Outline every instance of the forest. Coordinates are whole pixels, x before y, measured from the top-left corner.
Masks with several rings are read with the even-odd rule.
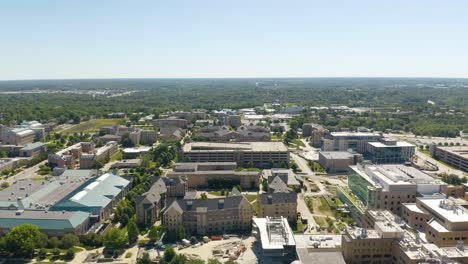
[[[123,79],[101,80],[57,80],[25,81],[0,81],[0,123],[9,124],[23,120],[55,121],[59,123],[74,122],[92,117],[105,117],[108,113],[115,112],[150,114],[157,114],[167,111],[201,109],[211,110],[225,108],[242,108],[259,106],[277,100],[283,104],[307,106],[329,106],[346,105],[350,107],[370,107],[382,109],[389,112],[409,112],[407,116],[387,115],[357,115],[341,120],[323,120],[332,124],[344,126],[349,122],[356,125],[388,127],[388,123],[397,128],[414,131],[420,134],[445,134],[445,131],[438,133],[436,127],[447,127],[450,131],[467,130],[468,118],[468,105],[465,101],[468,96],[468,79],[421,79],[387,78],[293,78],[291,79]],[[110,97],[97,95],[92,91],[132,91],[129,95]]]

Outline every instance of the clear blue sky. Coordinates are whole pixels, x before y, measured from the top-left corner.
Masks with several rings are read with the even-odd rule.
[[[332,1],[216,0],[171,0],[125,1],[85,0],[71,1],[35,0],[27,1],[2,1],[0,9],[0,79],[108,78],[171,77],[344,77],[354,76],[383,77],[468,77],[468,2],[456,0],[406,0]]]

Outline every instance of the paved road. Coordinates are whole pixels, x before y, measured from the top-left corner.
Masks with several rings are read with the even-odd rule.
[[[46,160],[39,163],[32,167],[28,168],[24,170],[5,180],[7,182],[10,184],[11,184],[15,181],[16,181],[27,179],[36,176],[36,171],[39,170],[39,166],[43,165],[48,162]]]
[[[416,151],[415,153],[418,157],[419,159],[429,161],[432,163],[437,165],[439,169],[438,171],[433,171],[427,173],[445,173],[458,175],[460,177],[464,177],[464,172],[460,170],[453,169],[425,154],[420,152],[416,147]]]
[[[304,200],[304,193],[302,193],[298,195],[297,202],[298,203],[297,207],[297,211],[300,212],[303,219],[307,219],[308,225],[306,232],[307,233],[311,232],[313,229],[316,225],[316,223],[306,204]]]
[[[314,174],[311,170],[307,165],[307,161],[300,157],[296,154],[294,153],[290,153],[290,154],[292,158],[302,171],[302,173],[304,173],[308,175],[314,175]]]

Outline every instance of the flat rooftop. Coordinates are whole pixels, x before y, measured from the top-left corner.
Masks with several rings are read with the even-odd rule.
[[[0,208],[7,208],[12,206],[19,209],[42,210],[50,207],[86,182],[90,177],[76,176],[78,177],[66,177],[57,176],[42,180],[27,180],[19,181],[7,188],[0,191]]]
[[[468,146],[462,146],[442,147],[439,146],[436,148],[441,149],[447,151],[458,156],[460,156],[466,159],[468,159]]]
[[[354,155],[349,152],[345,151],[321,151],[318,153],[322,155],[327,159],[348,159],[353,158]]]
[[[331,263],[336,264],[345,264],[343,256],[341,252],[341,235],[306,235],[300,234],[294,236],[296,243],[296,252],[299,259],[302,263],[310,263],[327,264]]]
[[[406,203],[402,204],[404,205],[410,210],[413,212],[422,213],[427,213],[423,211],[418,207],[415,205],[417,204],[411,204]]]
[[[89,217],[89,213],[78,211],[64,211],[28,210],[21,211],[9,210],[0,210],[0,225],[4,228],[11,228],[25,223],[37,225],[41,229],[60,229],[73,228],[81,224]]]
[[[386,186],[395,185],[427,184],[443,184],[441,181],[433,178],[427,174],[413,167],[409,166],[392,164],[380,165],[373,165],[375,164],[367,165],[359,164],[355,166],[350,166],[351,169],[363,177],[367,179],[372,179],[372,181],[377,182],[381,185],[386,189]]]
[[[439,199],[429,199],[419,198],[419,202],[427,208],[433,212],[430,213],[436,213],[440,217],[446,219],[451,222],[468,222],[468,210],[465,208],[457,204],[450,200],[438,198]]]
[[[396,141],[396,144],[394,145],[388,145],[384,144],[381,142],[369,142],[368,144],[378,148],[388,148],[405,147],[415,147],[414,145],[407,142],[401,141]]]
[[[134,147],[132,148],[126,148],[122,149],[122,152],[125,153],[137,153],[148,152],[153,148],[151,147]]]
[[[46,145],[45,143],[41,142],[34,142],[36,143],[29,144],[24,146],[21,150],[21,151],[25,151],[34,150],[41,147]]]
[[[381,135],[376,133],[360,132],[331,132],[330,134],[334,137],[382,137]]]
[[[250,152],[287,152],[288,150],[286,146],[281,142],[243,142],[233,143],[211,142],[191,142],[183,145],[183,152],[192,152],[197,151],[201,152],[208,151],[224,151],[233,152],[237,151]]]
[[[254,223],[257,227],[259,231],[259,236],[261,240],[262,248],[264,250],[273,250],[282,249],[286,246],[294,246],[296,245],[292,231],[290,227],[286,218],[271,218],[253,218]]]

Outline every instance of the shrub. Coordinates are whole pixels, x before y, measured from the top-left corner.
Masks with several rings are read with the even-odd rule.
[[[47,252],[44,248],[41,248],[38,252],[37,256],[39,257],[37,258],[41,260],[46,258]]]
[[[75,251],[74,253],[73,249],[69,248],[71,249],[68,249],[65,255],[65,259],[67,260],[71,260],[74,259],[75,255]]]

